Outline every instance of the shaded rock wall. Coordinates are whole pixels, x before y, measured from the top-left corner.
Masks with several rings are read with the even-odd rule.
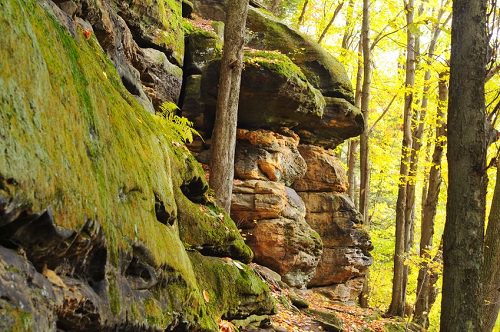
[[[219,319],[241,319],[253,314],[271,314],[274,306],[267,287],[255,273],[242,262],[250,262],[253,255],[231,218],[213,204],[203,170],[164,119],[151,113],[156,105],[165,100],[175,101],[180,85],[183,45],[182,31],[173,22],[180,21],[180,1],[89,1],[7,0],[0,3],[0,120],[0,331],[166,331],[217,331]]]

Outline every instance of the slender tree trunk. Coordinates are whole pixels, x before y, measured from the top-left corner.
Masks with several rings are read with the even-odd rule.
[[[358,153],[359,139],[351,139],[349,142],[348,169],[347,175],[348,177],[349,189],[348,193],[351,198],[355,203],[356,207],[358,208],[356,192],[356,175],[355,170],[357,161]],[[360,41],[358,45],[358,59],[356,80],[355,95],[355,105],[357,108],[361,108],[361,98],[363,78],[363,70],[362,47],[362,42]]]
[[[362,28],[363,62],[363,82],[361,98],[361,110],[365,120],[365,129],[360,138],[360,176],[361,180],[360,187],[360,213],[363,215],[365,224],[368,220],[368,212],[369,182],[369,160],[368,137],[368,125],[369,109],[371,80],[371,56],[370,45],[369,27],[370,22],[369,11],[370,0],[363,0],[363,24]]]
[[[421,226],[420,253],[420,257],[425,260],[419,271],[417,287],[417,299],[415,305],[414,322],[428,328],[428,315],[430,311],[431,276],[433,272],[427,262],[431,260],[430,251],[432,248],[434,229],[434,224],[439,198],[440,189],[442,181],[441,170],[441,163],[446,140],[445,114],[444,110],[448,97],[447,77],[441,73],[439,84],[439,103],[436,121],[436,131],[435,144],[430,171],[428,183],[428,188],[423,208]]]
[[[304,21],[305,15],[309,1],[310,0],[305,0],[297,23],[297,28],[300,28]]]
[[[321,43],[327,34],[328,32],[335,20],[338,15],[344,4],[344,1],[343,1],[339,3],[335,9],[331,19],[327,25],[322,32],[318,40],[318,44],[322,44]]]
[[[497,319],[500,307],[500,157],[497,160],[497,171],[496,184],[491,207],[485,240],[484,251],[484,263],[482,277],[483,290],[482,327],[482,332],[491,332]]]
[[[353,14],[354,10],[355,0],[349,0],[346,17],[345,28],[343,37],[341,45],[342,47],[342,54],[345,55],[345,51],[350,48],[353,32],[354,29],[352,25],[353,21]]]
[[[448,162],[449,168],[447,213],[444,234],[443,257],[444,261],[441,315],[441,331],[453,332],[458,331],[480,331],[482,301],[481,272],[483,257],[486,188],[487,184],[486,167],[487,135],[486,131],[485,90],[486,67],[488,43],[487,30],[487,0],[453,0],[453,7],[449,106],[448,113]]]
[[[369,132],[368,127],[371,80],[372,71],[371,64],[370,35],[370,0],[363,0],[363,18],[361,35],[362,39],[363,55],[363,83],[361,101],[361,110],[365,120],[365,128],[360,138],[360,176],[361,180],[360,185],[360,212],[363,216],[364,224],[368,228],[370,223],[369,216],[370,175],[369,148]],[[369,295],[369,272],[367,272],[365,278],[363,290],[359,298],[361,307],[368,307]]]
[[[408,180],[411,150],[413,145],[411,127],[413,98],[414,96],[413,89],[415,81],[415,37],[410,28],[413,24],[414,18],[414,0],[410,0],[405,3],[406,18],[408,27],[407,30],[407,51],[405,84],[406,88],[405,97],[402,150],[401,155],[400,175],[397,204],[396,209],[396,225],[393,282],[392,297],[390,306],[388,311],[388,315],[393,316],[404,316],[404,310],[406,298],[406,285],[404,260],[406,237],[408,233],[406,229],[405,217],[406,207],[406,192]]]
[[[226,211],[230,211],[234,171],[234,162],[239,95],[241,82],[244,38],[249,0],[233,0],[227,4],[224,45],[221,66],[215,123],[212,138],[212,145],[210,186],[214,189],[218,202]]]

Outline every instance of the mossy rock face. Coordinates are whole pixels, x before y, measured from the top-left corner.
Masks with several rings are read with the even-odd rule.
[[[226,319],[243,319],[252,315],[267,315],[276,311],[273,299],[270,296],[270,292],[268,286],[262,283],[260,278],[247,266],[237,261],[226,258],[218,258],[202,256],[198,253],[190,253],[190,257],[192,261],[201,288],[204,288],[204,299],[210,309]]]
[[[187,75],[194,75],[201,74],[206,65],[210,62],[222,56],[222,41],[216,33],[196,28],[189,33],[186,39],[186,50],[185,65],[184,69]]]
[[[261,10],[256,8],[250,7],[248,15],[248,28],[253,32],[249,41],[248,46],[258,49],[271,50],[277,50],[289,56],[295,64],[301,68],[310,83],[321,91],[325,97],[335,97],[344,98],[350,102],[354,102],[354,97],[351,83],[343,66],[332,56],[318,44],[309,40],[309,39],[298,32],[292,29],[282,22]]]
[[[169,55],[169,60],[177,65],[182,66],[184,55],[184,39],[182,27],[182,0],[127,0],[123,1],[117,0],[113,0],[120,9],[119,13],[127,23],[140,47],[145,47],[158,48]]]
[[[240,96],[238,123],[239,128],[263,128],[270,129],[284,127],[294,127],[305,121],[319,121],[324,112],[325,102],[323,97],[319,91],[309,84],[301,70],[287,57],[277,52],[259,51],[255,52],[247,52],[245,56]],[[203,74],[201,89],[207,109],[207,118],[214,118],[219,75],[220,61],[214,61],[207,66]],[[205,132],[212,132],[208,128]]]
[[[343,66],[337,60],[318,44],[285,24],[264,10],[250,6],[248,14],[247,27],[250,31],[249,36],[248,47],[261,50],[278,51],[288,56],[304,73],[311,84],[322,92],[325,97],[335,97],[344,98],[350,102],[355,102],[351,83]],[[203,17],[214,20],[224,21],[226,0],[193,0],[194,10]]]
[[[244,243],[231,219],[224,217],[220,230],[212,231],[209,226],[218,220],[219,210],[212,211],[202,170],[165,120],[144,110],[123,85],[115,67],[105,55],[95,36],[86,37],[79,26],[75,31],[75,39],[50,13],[51,3],[40,0],[7,0],[0,3],[0,107],[0,309],[2,330],[54,330],[56,326],[79,326],[81,330],[104,331],[117,329],[161,331],[172,328],[182,331],[216,331],[220,312],[207,305],[201,290],[213,291],[221,286],[209,281],[200,286],[199,273],[185,247],[210,246],[210,253],[249,261],[252,252]],[[246,280],[235,279],[236,287],[246,287]],[[270,311],[263,299],[256,307]],[[197,210],[191,221],[183,217],[191,213],[190,209]],[[253,275],[253,283],[259,287],[265,286]]]
[[[264,10],[250,6],[247,19],[248,41],[247,46],[255,50],[253,56],[247,56],[243,76],[239,119],[241,128],[260,129],[274,129],[280,126],[292,128],[298,133],[303,143],[314,144],[329,148],[333,148],[347,139],[361,134],[364,128],[365,121],[360,111],[354,105],[354,96],[351,84],[343,65],[318,44],[288,26]],[[207,100],[203,100],[208,105],[205,119],[206,128],[199,128],[206,132],[211,132],[216,94],[217,78],[214,68],[208,66],[206,72],[209,76],[204,78],[206,84],[202,86],[202,93]],[[202,17],[215,20],[224,20],[226,0],[193,0],[194,10]],[[288,83],[281,85],[281,78],[290,80],[290,87],[284,87]],[[277,76],[271,80],[266,70]],[[251,70],[258,66],[260,70]]]

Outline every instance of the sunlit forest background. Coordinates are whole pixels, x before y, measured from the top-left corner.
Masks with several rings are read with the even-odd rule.
[[[424,88],[428,86],[426,113],[419,119],[412,119],[413,130],[423,122],[424,127],[418,159],[418,170],[407,180],[416,184],[415,226],[412,249],[405,259],[410,269],[407,293],[408,303],[415,303],[418,271],[420,261],[419,250],[420,226],[423,198],[426,192],[432,154],[436,141],[435,135],[437,119],[439,75],[447,75],[449,68],[451,33],[451,0],[425,0],[415,12],[414,22],[409,27],[417,38],[415,83],[414,87],[405,86],[405,67],[407,42],[405,10],[403,1],[391,0],[387,1],[373,0],[371,4],[371,18],[370,27],[372,66],[371,98],[369,108],[370,182],[369,211],[370,231],[375,249],[372,253],[374,257],[374,264],[370,272],[371,290],[369,304],[387,311],[391,298],[396,208],[400,171],[403,118],[405,94],[414,93],[413,108],[421,111]],[[291,25],[298,28],[305,34],[318,41],[344,64],[355,88],[362,64],[360,45],[362,14],[362,1],[350,0],[288,0],[282,2],[275,12]],[[436,215],[433,251],[429,256],[434,257],[439,247],[444,227],[446,207],[447,169],[446,158],[442,157],[442,181]],[[500,93],[498,75],[490,75],[486,86],[488,107],[490,112],[497,106]],[[440,291],[430,314],[430,332],[439,330]],[[347,169],[350,147],[359,145],[355,142],[346,142],[336,149]],[[359,158],[356,158],[353,199],[359,204]],[[490,206],[496,178],[495,169],[490,167],[487,206]],[[430,55],[429,48],[437,26],[441,30],[436,41],[435,49]],[[496,19],[497,13],[493,12],[490,16],[491,31],[497,31],[498,23]],[[488,161],[498,153],[499,147],[498,143],[491,145]],[[490,65],[493,73],[497,73],[495,47],[491,47],[494,59]],[[500,325],[498,321],[494,331],[500,331]],[[493,34],[491,45],[497,45]],[[437,284],[440,290],[441,277]],[[442,269],[438,264],[434,269]],[[426,71],[431,75],[426,78]]]

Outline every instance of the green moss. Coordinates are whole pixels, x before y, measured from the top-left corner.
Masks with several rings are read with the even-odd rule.
[[[8,303],[4,301],[0,301],[0,330],[7,332],[28,332],[33,330],[33,318],[30,313],[14,307]]]
[[[108,296],[111,310],[114,315],[118,315],[120,313],[121,309],[121,297],[120,292],[118,288],[118,286],[114,277],[111,277],[107,280],[109,280],[108,292]]]
[[[194,252],[189,254],[197,274],[198,281],[201,289],[205,292],[205,299],[208,309],[214,317],[220,317],[240,318],[255,314],[270,314],[275,312],[275,303],[269,295],[269,288],[256,274],[245,265],[229,259],[225,260],[220,258],[208,257],[203,256],[198,253]]]
[[[131,254],[133,244],[141,244],[150,252],[155,265],[165,273],[172,271],[167,287],[155,289],[148,303],[126,302],[120,290],[113,267],[109,267],[107,278],[109,304],[112,314],[122,317],[130,311],[139,324],[153,323],[164,329],[180,316],[207,330],[215,330],[220,311],[208,308],[203,300],[201,289],[219,287],[209,284],[217,280],[205,281],[201,287],[196,275],[204,270],[195,270],[179,235],[190,245],[215,245],[221,248],[221,255],[233,255],[247,261],[251,258],[251,251],[244,243],[233,221],[225,213],[221,219],[219,209],[203,207],[188,200],[180,190],[182,184],[196,177],[204,178],[204,172],[185,146],[176,141],[172,127],[165,121],[160,121],[143,109],[124,87],[115,68],[94,37],[87,40],[79,29],[76,41],[34,0],[7,0],[1,4],[0,34],[0,110],[0,150],[4,152],[0,162],[0,175],[4,178],[14,178],[17,185],[4,187],[0,193],[1,198],[14,198],[37,213],[51,207],[55,223],[63,229],[79,230],[88,219],[97,220],[105,236],[109,262],[117,268],[124,253]],[[179,216],[179,225],[164,225],[155,218],[155,197],[161,200],[170,216]],[[251,282],[243,278],[234,279],[235,287],[261,288],[253,276]],[[234,299],[223,304],[227,311],[238,299]],[[19,321],[28,322],[27,316]]]
[[[269,69],[278,73],[286,77],[290,77],[297,78],[304,81],[308,81],[307,80],[301,69],[295,64],[291,61],[289,57],[277,51],[265,51],[251,50],[245,52],[244,62],[248,64],[256,64]]]
[[[154,299],[147,299],[144,304],[145,305],[146,317],[148,322],[151,327],[163,327],[168,326],[169,321],[165,314],[164,314],[162,309],[158,301]]]

